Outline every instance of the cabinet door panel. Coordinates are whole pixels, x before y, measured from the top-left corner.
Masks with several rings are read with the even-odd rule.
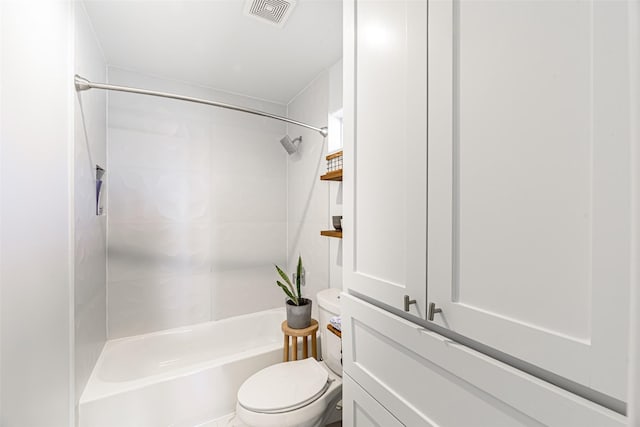
[[[630,188],[628,117],[628,71],[625,46],[627,42],[626,7],[622,2],[572,1],[512,2],[440,0],[429,3],[429,146],[428,283],[430,299],[444,310],[434,321],[459,333],[621,400],[626,389],[626,350],[630,220],[628,216]]]
[[[426,300],[426,96],[426,34],[427,8],[426,1],[360,1],[345,3],[345,20],[352,16],[355,24],[355,46],[345,45],[345,69],[355,70],[353,75],[345,75],[345,183],[345,211],[346,225],[344,235],[345,284],[352,289],[369,295],[395,307],[402,307],[405,294],[418,301],[411,308],[411,313],[423,317]],[[357,9],[357,21],[352,11]]]
[[[380,404],[347,375],[343,375],[343,386],[344,390],[343,397],[343,408],[344,414],[342,422],[346,427],[402,427],[403,425]]]

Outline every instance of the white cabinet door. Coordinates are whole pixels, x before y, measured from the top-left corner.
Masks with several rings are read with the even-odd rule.
[[[403,425],[388,411],[378,402],[365,391],[354,381],[347,375],[343,375],[343,386],[344,390],[343,397],[343,415],[342,424],[346,427],[402,427]]]
[[[424,318],[426,301],[426,101],[427,1],[383,1],[359,0],[345,2],[345,37],[344,58],[345,76],[344,217],[344,282],[346,287],[368,295],[392,306],[403,308],[405,295],[418,302],[410,307],[410,313]]]
[[[342,294],[344,378],[354,379],[343,383],[343,394],[348,402],[354,394],[354,381],[404,425],[413,427],[622,427],[626,425],[626,417],[500,362],[350,295]],[[348,409],[346,403],[344,420],[349,420]]]
[[[435,316],[436,323],[523,360],[618,399],[626,397],[630,223],[629,98],[627,6],[625,2],[587,1],[464,1],[438,0],[429,2],[429,92],[428,279],[429,299],[444,311]]]

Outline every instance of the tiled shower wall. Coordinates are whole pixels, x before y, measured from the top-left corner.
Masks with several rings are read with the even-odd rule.
[[[128,336],[282,306],[283,296],[275,284],[273,263],[284,265],[286,258],[287,154],[278,142],[285,132],[285,126],[279,122],[256,116],[178,101],[111,92],[108,106],[108,314],[109,338]],[[111,83],[167,91],[225,102],[285,115],[286,108],[282,105],[143,75],[110,67],[107,76]]]

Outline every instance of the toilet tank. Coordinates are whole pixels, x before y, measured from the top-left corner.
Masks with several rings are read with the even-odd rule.
[[[319,326],[321,337],[321,346],[322,358],[326,365],[336,374],[342,376],[341,349],[341,341],[339,337],[327,330],[327,326],[331,317],[340,315],[340,289],[330,288],[322,291],[318,292],[317,297],[319,320]]]

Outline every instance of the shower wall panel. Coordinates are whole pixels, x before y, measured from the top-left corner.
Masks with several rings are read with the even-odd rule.
[[[320,230],[332,229],[331,215],[340,215],[342,211],[342,182],[321,181],[319,177],[326,172],[327,140],[316,132],[288,125],[288,132],[291,138],[302,136],[302,143],[298,152],[289,157],[288,174],[288,263],[289,271],[295,271],[298,255],[302,256],[306,272],[306,285],[302,290],[304,296],[314,299],[318,291],[329,287],[342,288],[342,240],[320,236]],[[339,110],[342,104],[341,72],[343,63],[339,62],[322,73],[292,100],[287,106],[289,117],[323,126],[327,125],[329,113]],[[317,302],[313,307],[313,316],[317,318]]]
[[[76,405],[106,340],[106,216],[96,216],[96,164],[108,170],[106,159],[106,93],[101,91],[80,92],[75,98],[75,166],[74,182],[75,254],[74,285],[75,331],[75,373]],[[76,24],[75,45],[75,72],[94,80],[103,82],[106,78],[106,64],[99,44],[95,37],[82,2],[74,3]]]
[[[109,158],[108,205],[108,316],[109,338],[116,338],[222,318],[279,306],[283,303],[281,292],[275,285],[274,263],[283,264],[286,259],[287,158],[278,141],[285,132],[285,125],[270,119],[178,101],[111,92],[108,107],[108,154]],[[172,92],[230,103],[283,115],[286,107],[278,104],[173,81],[161,79],[110,67],[108,71],[110,83]]]

